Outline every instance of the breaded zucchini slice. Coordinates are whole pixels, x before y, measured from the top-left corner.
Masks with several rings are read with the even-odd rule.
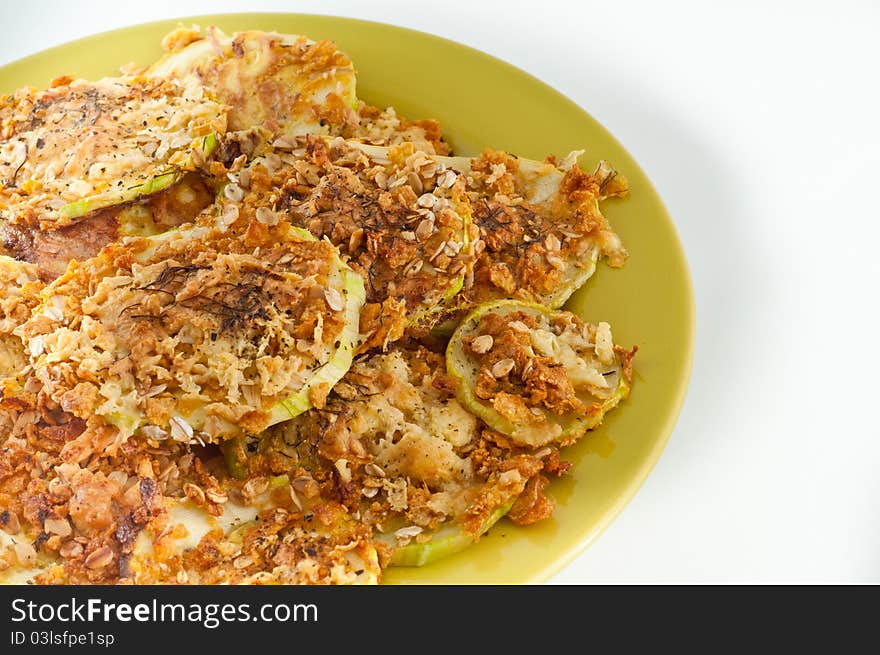
[[[264,137],[270,142],[273,137],[312,133],[359,139],[378,145],[392,145],[412,141],[420,150],[447,155],[449,148],[442,138],[439,125],[435,120],[408,120],[397,115],[393,108],[379,109],[358,100],[356,96],[356,74],[351,60],[330,41],[313,41],[301,36],[249,30],[228,36],[216,27],[208,27],[204,32],[194,29],[178,29],[166,36],[163,45],[168,52],[161,60],[148,68],[146,75],[179,78],[194,77],[209,91],[230,107],[230,130],[242,132],[254,129],[265,130]],[[230,150],[240,151],[235,145]]]
[[[437,164],[464,175],[474,225],[479,229],[474,268],[456,302],[457,310],[442,328],[448,334],[466,310],[486,301],[513,297],[558,309],[594,272],[598,261],[603,258],[612,266],[623,266],[627,254],[620,240],[600,211],[599,202],[605,198],[626,195],[627,181],[603,160],[590,175],[578,167],[576,161],[582,151],[571,153],[561,164],[551,160],[543,162],[519,158],[503,152],[488,150],[478,157],[433,157]],[[372,146],[361,145],[365,152],[379,154]]]
[[[474,284],[460,298],[467,308],[492,299],[515,297],[536,302],[557,309],[592,276],[600,259],[614,267],[622,266],[628,254],[619,238],[600,211],[599,202],[607,197],[626,194],[627,182],[605,162],[600,162],[592,174],[585,173],[576,163],[577,153],[573,153],[562,166],[512,157],[504,153],[488,151],[472,161],[470,177],[477,191],[472,203],[475,223],[479,228],[482,248],[474,269]]]
[[[84,260],[95,256],[105,246],[127,236],[152,236],[193,221],[214,199],[214,193],[196,172],[185,174],[182,180],[169,188],[129,204],[106,208],[92,213],[73,224],[50,230],[42,230],[37,227],[0,221],[0,250],[11,257],[35,264],[40,280],[50,282],[63,274],[71,260]]]
[[[183,29],[168,34],[162,44],[169,52],[144,73],[150,77],[194,80],[229,108],[229,130],[238,132],[259,126],[275,136],[308,133],[337,133],[347,121],[356,103],[356,76],[351,60],[330,41],[313,41],[303,36],[256,31],[237,32],[229,36],[216,27],[208,27],[205,32]]]
[[[361,331],[368,336],[361,348],[384,347],[401,337],[406,327],[430,329],[462,287],[472,268],[474,229],[471,224],[471,211],[463,176],[447,168],[434,157],[415,150],[410,144],[390,148],[370,147],[368,153],[358,144],[344,140],[307,136],[290,139],[229,176],[230,182],[221,194],[216,214],[207,218],[211,223],[252,218],[271,223],[284,219],[320,238],[328,238],[365,280],[368,304],[362,316]]]
[[[507,300],[482,304],[465,318],[453,335],[447,347],[446,360],[448,373],[459,380],[456,390],[460,402],[494,429],[524,446],[538,447],[554,442],[565,445],[576,441],[588,430],[600,424],[606,414],[628,395],[632,379],[632,360],[635,350],[627,351],[613,344],[610,327],[607,323],[587,324],[570,312],[551,310],[535,304]]]
[[[100,209],[127,203],[170,187],[203,162],[216,145],[218,135],[226,130],[226,109],[206,96],[201,87],[168,80],[122,77],[91,82],[62,78],[46,92],[27,88],[0,99],[0,216],[14,223],[57,229]]]
[[[452,389],[452,380],[445,375],[443,357],[422,348],[407,350],[397,347],[387,352],[360,357],[346,376],[334,388],[324,409],[312,410],[265,433],[245,467],[252,471],[264,467],[296,467],[310,471],[326,493],[333,494],[371,528],[391,564],[412,566],[425,564],[469,546],[503,516],[543,465],[541,459],[528,453],[509,452],[487,456],[481,423],[458,402]]]
[[[191,227],[109,246],[93,259],[72,263],[67,272],[43,291],[41,304],[19,332],[27,343],[30,360],[49,395],[66,410],[82,418],[100,417],[117,428],[122,440],[138,431],[155,440],[168,437],[185,442],[215,442],[245,433],[255,433],[316,405],[321,406],[331,386],[347,372],[359,339],[358,324],[364,297],[363,280],[342,261],[335,247],[285,223],[270,227],[256,221],[241,233],[233,234],[205,227]]]
[[[378,556],[367,527],[355,521],[340,504],[318,500],[300,508],[292,503],[291,488],[287,476],[278,476],[269,480],[262,478],[263,492],[256,496],[245,495],[246,500],[227,500],[220,505],[221,511],[218,516],[188,499],[170,500],[167,515],[139,534],[128,567],[131,579],[138,584],[174,583],[205,584],[336,584],[376,585],[382,577]],[[250,481],[250,487],[261,481]]]
[[[137,520],[121,518],[109,547],[98,546],[93,534],[80,531],[77,522],[52,511],[45,523],[54,532],[40,536],[40,526],[20,526],[13,535],[0,528],[0,584],[67,584],[127,582],[149,584],[379,584],[381,569],[369,528],[356,522],[339,504],[317,499],[293,502],[294,493],[286,475],[250,480],[244,485],[226,485],[213,480],[207,491],[190,481],[182,483],[187,496],[172,497],[161,494],[156,479],[136,478],[126,494],[115,482],[108,482],[115,498],[133,496],[143,504]],[[56,543],[52,548],[32,547],[50,538]],[[104,503],[96,498],[95,517],[105,511]],[[88,546],[76,548],[73,534]],[[84,491],[89,491],[76,487],[72,490],[76,498]],[[117,470],[113,474],[125,480],[125,471]]]
[[[17,376],[29,362],[21,339],[12,332],[28,320],[33,309],[38,305],[43,284],[39,281],[37,268],[31,264],[0,255],[0,379]]]

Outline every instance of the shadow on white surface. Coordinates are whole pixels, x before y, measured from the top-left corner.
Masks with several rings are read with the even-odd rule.
[[[618,138],[645,170],[669,209],[685,248],[695,290],[697,322],[695,356],[690,386],[682,413],[662,458],[635,500],[584,555],[552,581],[558,583],[595,581],[622,582],[697,580],[722,568],[712,555],[714,541],[735,539],[744,560],[762,559],[761,546],[745,537],[749,531],[743,507],[708,528],[701,541],[688,538],[693,529],[678,530],[703,515],[729,512],[709,491],[723,484],[737,484],[737,442],[727,434],[735,425],[737,412],[756,400],[747,397],[747,385],[732,384],[743,372],[744,345],[766,307],[755,289],[769,290],[775,283],[762,274],[761,264],[770,254],[760,235],[751,231],[754,224],[744,220],[743,188],[747,185],[737,168],[709,138],[664,107],[662,99],[644,89],[626,88],[622,80],[590,84],[595,76],[605,77],[607,70],[580,69],[576,87],[569,81],[570,93]],[[655,555],[646,554],[645,531],[656,536],[649,549],[674,551],[680,564],[676,571],[656,565]],[[729,563],[730,579],[748,578],[758,573],[738,569],[735,563]],[[675,516],[667,510],[673,506],[686,509],[689,515]],[[626,573],[621,574],[620,560],[632,562]],[[590,92],[602,87],[600,96]]]

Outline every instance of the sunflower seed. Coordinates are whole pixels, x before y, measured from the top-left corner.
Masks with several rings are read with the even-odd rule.
[[[324,291],[324,296],[327,303],[331,310],[336,311],[341,311],[345,305],[343,297],[337,289],[333,288],[326,288]]]
[[[419,207],[427,208],[430,209],[436,204],[437,198],[433,193],[425,193],[419,197],[417,203]]]
[[[228,199],[233,202],[238,202],[243,199],[244,193],[241,187],[238,184],[230,183],[224,187],[224,196]]]
[[[449,257],[453,258],[458,255],[462,247],[462,243],[452,240],[448,240],[445,245],[444,253]]]
[[[374,463],[368,463],[364,468],[364,472],[368,475],[380,478],[386,477],[385,471],[380,467]]]
[[[145,425],[137,432],[148,439],[152,439],[155,441],[161,441],[168,438],[168,433],[157,425]]]
[[[420,242],[432,234],[434,230],[434,222],[433,218],[424,218],[418,225],[415,231],[415,235]]]
[[[163,392],[167,389],[167,384],[160,384],[151,387],[142,397],[147,398],[153,397]],[[155,426],[148,426],[151,427],[157,427]]]
[[[423,260],[413,260],[404,270],[404,276],[411,276],[416,274],[422,270],[424,264]]]
[[[67,537],[72,533],[72,529],[67,519],[51,517],[44,520],[44,530],[48,533],[57,535],[63,537]]]
[[[81,554],[83,550],[83,545],[73,540],[69,540],[63,544],[59,550],[59,553],[62,557],[67,558],[75,557]]]
[[[456,175],[454,171],[450,170],[446,170],[438,179],[437,182],[438,186],[442,188],[449,188],[453,186],[456,180]]]
[[[253,564],[254,561],[252,557],[248,555],[243,555],[236,558],[233,562],[234,568],[239,569],[243,569],[248,567]]]
[[[514,367],[515,363],[513,359],[509,358],[500,360],[494,364],[491,371],[494,378],[501,378],[509,374]]]
[[[273,211],[267,207],[260,207],[256,209],[255,216],[257,221],[268,226],[273,226],[278,224],[280,217],[278,213]]]
[[[112,562],[114,555],[113,551],[109,546],[104,546],[94,551],[86,557],[84,564],[87,568],[94,569],[104,568]]]
[[[471,350],[478,354],[483,354],[491,350],[494,344],[494,340],[492,336],[493,335],[485,334],[475,338],[471,343]]]
[[[412,172],[408,174],[407,179],[408,183],[415,193],[421,194],[423,190],[423,184],[421,179],[418,174]]]
[[[444,241],[439,244],[439,245],[435,251],[428,259],[428,261],[434,261],[443,251],[446,246],[446,242]]]
[[[189,443],[192,439],[194,432],[192,426],[183,418],[179,416],[173,416],[170,420],[170,432],[172,439],[185,443]]]
[[[416,526],[409,526],[400,529],[394,532],[395,537],[399,539],[408,539],[416,536],[422,532],[423,528]]]
[[[221,490],[211,489],[205,492],[205,496],[213,503],[218,504],[225,504],[228,500],[228,495]]]

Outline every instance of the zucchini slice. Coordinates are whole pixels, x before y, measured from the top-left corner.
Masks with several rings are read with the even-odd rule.
[[[33,365],[47,392],[66,410],[84,419],[101,417],[118,429],[122,440],[139,430],[147,437],[194,443],[213,442],[261,430],[290,418],[316,404],[320,406],[333,384],[347,372],[359,340],[359,313],[364,301],[363,281],[341,259],[333,246],[285,223],[271,227],[256,222],[240,234],[197,226],[108,246],[97,257],[70,265],[67,273],[43,290],[41,304],[21,330]]]
[[[494,429],[521,445],[537,447],[554,442],[565,444],[572,443],[601,423],[605,415],[628,395],[632,379],[632,353],[613,345],[609,324],[601,323],[596,326],[583,322],[571,312],[551,310],[536,304],[505,300],[481,305],[465,318],[453,335],[447,347],[446,361],[448,373],[460,380],[456,392],[460,402]]]
[[[392,564],[412,566],[424,564],[467,547],[505,514],[543,464],[539,457],[516,452],[496,453],[489,464],[479,457],[493,447],[483,442],[483,426],[457,400],[446,379],[442,355],[420,348],[409,350],[395,348],[387,352],[359,357],[347,375],[335,386],[324,409],[310,411],[263,434],[250,468],[280,465],[309,470],[316,479],[334,480],[344,489],[350,511],[358,511],[361,521],[372,528]]]
[[[75,222],[97,210],[130,202],[166,189],[180,180],[186,171],[195,169],[211,154],[226,126],[226,108],[207,98],[200,87],[165,80],[123,77],[102,79],[96,82],[60,80],[58,85],[44,92],[26,88],[0,99],[0,122],[6,126],[0,149],[0,216],[12,222],[53,230]]]
[[[215,27],[208,27],[204,32],[182,28],[167,35],[163,43],[168,53],[145,71],[150,76],[179,78],[194,77],[212,94],[230,107],[230,129],[236,131],[259,129],[274,137],[312,133],[359,139],[378,145],[394,145],[412,141],[420,150],[446,154],[450,148],[442,139],[439,124],[433,120],[408,120],[397,115],[393,108],[379,109],[358,100],[356,96],[356,74],[351,60],[330,41],[313,41],[301,36],[258,31],[247,31],[228,35]]]
[[[184,581],[189,584],[334,584],[376,585],[382,577],[377,552],[370,540],[369,530],[356,522],[337,504],[320,502],[304,510],[289,507],[289,495],[286,508],[274,501],[289,484],[284,475],[271,482],[270,489],[246,505],[230,501],[223,503],[221,515],[215,516],[188,500],[172,501],[162,530],[146,529],[139,534],[129,566],[133,582],[144,584]],[[208,567],[198,555],[200,550],[211,553],[213,558]]]
[[[146,70],[149,77],[195,80],[222,103],[229,106],[229,130],[240,131],[260,126],[276,136],[309,133],[338,133],[346,123],[356,104],[356,76],[351,60],[330,41],[313,41],[305,37],[271,32],[249,31],[228,35],[215,27],[208,27],[204,34],[190,30],[179,30],[167,36],[164,45],[172,50]]]
[[[517,158],[497,151],[487,151],[470,162],[469,184],[475,188],[471,201],[474,223],[478,226],[483,248],[474,270],[474,284],[460,296],[461,305],[467,309],[490,300],[514,297],[539,303],[554,309],[561,307],[593,274],[600,259],[615,267],[622,266],[628,256],[620,240],[600,211],[599,201],[611,196],[626,194],[626,181],[605,162],[600,162],[592,174],[585,173],[576,163],[578,152],[570,154],[560,165]]]
[[[437,327],[438,334],[448,336],[464,313],[478,304],[496,299],[515,297],[555,309],[560,307],[594,274],[598,260],[603,259],[613,266],[622,266],[627,255],[619,239],[601,213],[598,202],[607,198],[624,196],[627,190],[626,180],[602,160],[591,175],[578,168],[576,161],[582,151],[573,152],[561,163],[542,162],[515,157],[506,153],[488,150],[478,157],[431,157],[446,169],[462,173],[465,178],[472,222],[478,229],[480,243],[473,270],[454,304],[455,311]],[[381,156],[383,149],[360,143],[359,148],[373,157]]]
[[[231,181],[220,196],[216,216],[207,217],[214,224],[228,216],[254,218],[272,223],[283,219],[335,244],[352,268],[365,279],[368,306],[363,313],[361,331],[367,336],[361,350],[384,346],[401,337],[406,328],[430,329],[462,288],[472,269],[475,231],[471,223],[471,209],[462,176],[446,168],[435,156],[416,151],[412,145],[362,148],[360,144],[339,138],[304,136],[291,139],[253,160],[244,170],[230,174]]]
[[[269,480],[267,489],[247,502],[226,500],[211,510],[186,498],[162,498],[160,510],[137,535],[118,567],[120,577],[137,584],[332,584],[375,585],[382,579],[379,558],[368,529],[354,521],[340,505],[317,500],[301,510],[291,505],[287,475]],[[0,585],[31,584],[38,575],[40,583],[83,584],[81,563],[73,574],[61,558],[31,548],[40,531],[30,530],[11,535],[0,529]],[[285,548],[276,547],[283,538]]]
[[[433,533],[429,533],[430,540],[420,542],[412,541],[404,545],[397,545],[391,535],[385,536],[381,539],[390,545],[394,549],[389,565],[404,567],[421,567],[450,556],[462,551],[474,543],[501,519],[509,511],[512,502],[499,507],[489,515],[480,527],[477,533],[471,533],[467,531],[460,525],[445,525]]]
[[[75,259],[80,261],[96,256],[104,246],[128,236],[152,236],[193,221],[205,208],[213,203],[214,195],[197,173],[192,172],[185,175],[181,181],[167,189],[129,204],[111,207],[95,212],[71,225],[51,230],[42,230],[35,226],[11,224],[0,220],[0,240],[8,255],[35,265],[40,279],[48,283],[64,274],[70,261]]]

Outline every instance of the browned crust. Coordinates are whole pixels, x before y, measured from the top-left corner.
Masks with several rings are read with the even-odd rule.
[[[565,173],[559,192],[551,200],[538,204],[523,201],[527,194],[519,160],[508,153],[486,149],[472,164],[472,184],[469,191],[474,223],[480,229],[472,286],[463,291],[457,302],[465,308],[493,299],[508,298],[539,301],[563,284],[563,263],[570,260],[582,260],[588,257],[590,248],[597,247],[611,266],[621,266],[628,256],[599,208],[599,201],[609,197],[619,197],[626,194],[627,184],[625,178],[603,163],[591,174],[575,165]]]

